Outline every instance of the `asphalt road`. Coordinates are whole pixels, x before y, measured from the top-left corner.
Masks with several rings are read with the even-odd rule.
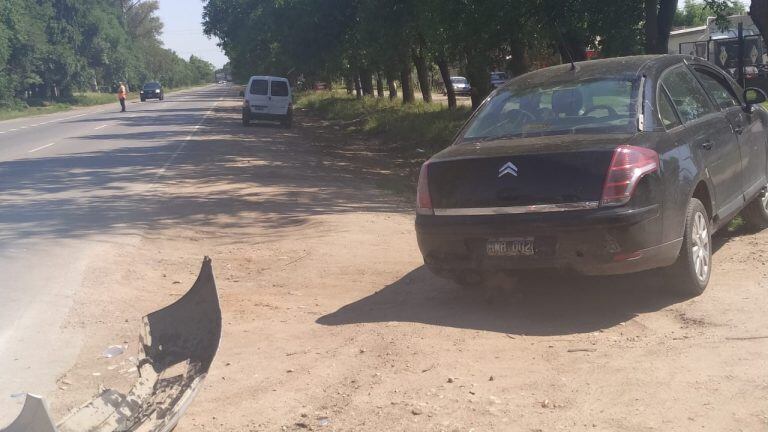
[[[83,280],[85,263],[98,258],[100,249],[108,245],[135,242],[138,234],[163,217],[162,207],[142,199],[172,164],[185,145],[204,124],[213,107],[231,91],[227,86],[214,85],[167,95],[165,102],[128,103],[128,112],[120,114],[118,104],[90,108],[43,116],[0,122],[0,427],[15,416],[19,405],[12,395],[25,392],[47,395],[56,385],[56,380],[73,362],[83,341],[78,328],[67,324],[78,320],[71,309],[73,298]]]

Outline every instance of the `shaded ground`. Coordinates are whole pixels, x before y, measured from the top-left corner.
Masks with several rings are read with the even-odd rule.
[[[665,280],[634,277],[598,279],[559,275],[522,280],[518,289],[491,302],[432,276],[422,267],[413,231],[410,201],[374,186],[403,183],[406,170],[382,160],[378,148],[338,136],[305,118],[295,131],[264,124],[246,128],[239,126],[237,99],[221,105],[163,174],[144,169],[141,147],[114,152],[115,164],[127,166],[123,173],[91,173],[74,185],[106,192],[120,184],[122,175],[158,179],[151,189],[117,195],[101,227],[81,226],[81,232],[122,224],[136,228],[136,241],[106,246],[102,257],[90,263],[87,281],[68,323],[85,329],[90,337],[82,349],[79,365],[63,378],[51,405],[58,416],[84,400],[102,384],[127,385],[131,376],[128,358],[135,351],[139,317],[172,301],[191,286],[203,255],[212,255],[224,313],[224,332],[219,353],[204,388],[177,431],[326,430],[408,430],[421,431],[516,430],[684,431],[765,430],[768,425],[768,339],[732,339],[767,335],[768,234],[737,233],[720,239],[711,286],[703,296],[689,300],[670,297]],[[86,155],[50,167],[30,188],[63,172],[88,168]],[[111,360],[98,357],[108,345],[128,343],[129,353]],[[144,206],[143,216],[126,220],[126,208]],[[88,211],[88,201],[69,205],[73,211]]]

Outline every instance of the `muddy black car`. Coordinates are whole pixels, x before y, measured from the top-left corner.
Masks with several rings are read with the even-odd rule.
[[[418,186],[416,227],[419,246],[427,266],[437,274],[467,285],[477,283],[490,274],[534,269],[565,268],[592,275],[619,274],[665,267],[678,290],[696,296],[708,285],[712,264],[711,235],[740,213],[747,224],[758,230],[768,226],[768,157],[768,112],[757,104],[765,101],[765,93],[754,89],[743,91],[730,77],[706,61],[684,56],[642,56],[591,61],[539,70],[513,79],[487,99],[460,131],[452,146],[430,158],[422,167]]]
[[[157,82],[149,82],[144,85],[140,92],[140,100],[143,102],[149,99],[157,99],[161,101],[164,100],[164,92],[161,84]]]

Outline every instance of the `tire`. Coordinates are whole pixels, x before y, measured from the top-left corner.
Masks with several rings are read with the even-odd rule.
[[[281,121],[281,123],[284,127],[289,129],[292,128],[292,112],[289,111]]]
[[[764,188],[760,194],[756,197],[742,210],[741,215],[748,228],[754,231],[760,231],[768,228],[768,192]]]
[[[712,247],[711,236],[712,232],[710,219],[704,206],[698,199],[692,197],[686,210],[683,243],[677,261],[669,269],[671,278],[676,292],[687,297],[694,297],[703,293],[707,286],[710,278],[712,267]]]

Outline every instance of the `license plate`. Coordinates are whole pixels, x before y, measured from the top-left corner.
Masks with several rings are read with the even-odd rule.
[[[533,237],[517,237],[515,238],[509,238],[488,240],[486,244],[486,252],[488,256],[532,256],[536,254]]]
[[[266,108],[266,106],[252,105],[253,110],[256,111],[264,111]]]

